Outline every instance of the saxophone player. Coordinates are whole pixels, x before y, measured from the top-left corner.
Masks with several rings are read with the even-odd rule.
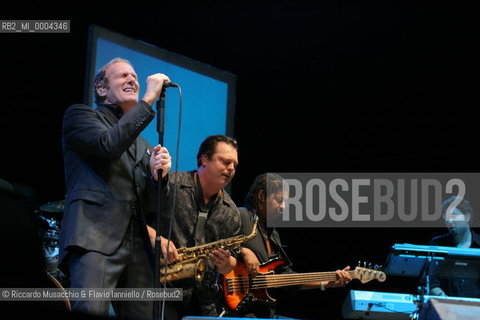
[[[229,184],[234,176],[238,162],[237,150],[238,146],[236,140],[223,135],[208,136],[201,144],[197,156],[197,170],[186,172],[174,172],[168,174],[168,181],[166,196],[162,201],[161,247],[163,256],[167,257],[167,244],[168,246],[168,263],[176,262],[179,256],[176,248],[193,247],[227,238],[241,234],[241,222],[239,210],[224,188]],[[183,301],[167,301],[164,312],[167,319],[179,319],[185,316],[217,316],[216,301],[221,293],[213,285],[216,273],[225,274],[229,273],[236,265],[236,253],[220,248],[208,254],[205,276],[202,281],[198,282],[191,278],[174,281],[170,285],[179,288],[183,288]],[[166,242],[169,226],[169,214],[173,209],[171,243]],[[156,233],[151,230],[150,235],[154,237]],[[176,187],[176,194],[174,199],[174,191]]]

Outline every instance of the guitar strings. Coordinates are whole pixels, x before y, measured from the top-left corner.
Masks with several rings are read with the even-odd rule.
[[[258,275],[252,278],[250,277],[235,276],[228,279],[228,283],[229,289],[233,289],[233,291],[244,291],[247,289],[259,289],[307,283],[321,281],[333,281],[337,280],[336,272],[323,272],[321,273],[286,274],[274,274]],[[355,270],[347,271],[354,279]],[[378,272],[370,272],[376,274]]]
[[[262,283],[257,281],[253,282],[251,282],[249,288],[252,289],[257,289],[274,287],[279,286],[285,286],[312,282],[321,281],[331,281],[334,279],[326,278],[321,278],[319,279],[304,279],[306,280],[299,279],[295,281],[290,280],[289,282],[288,280],[282,281],[273,281],[275,282],[267,281]],[[233,289],[242,288],[248,287],[248,282],[243,283],[245,284],[234,284],[230,287]],[[304,281],[307,280],[309,281]]]
[[[230,284],[229,288],[234,290],[239,289],[241,290],[246,288],[255,289],[259,289],[291,284],[300,284],[306,281],[312,280],[310,282],[321,281],[332,281],[337,279],[336,272],[328,272],[326,273],[315,273],[293,274],[264,275],[258,275],[254,278],[238,277],[234,277],[230,278],[229,284]],[[354,271],[347,271],[353,276]]]

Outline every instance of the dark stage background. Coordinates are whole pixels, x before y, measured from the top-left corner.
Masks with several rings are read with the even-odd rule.
[[[293,1],[230,4],[213,1],[192,3],[158,4],[150,6],[124,2],[111,7],[100,3],[53,7],[37,7],[21,2],[16,7],[2,6],[1,19],[71,19],[71,34],[0,34],[0,55],[2,80],[0,122],[3,145],[0,177],[18,185],[30,187],[35,193],[36,205],[64,198],[63,167],[61,149],[61,123],[63,113],[69,105],[83,101],[88,25],[95,24],[233,73],[238,76],[234,134],[240,145],[240,164],[232,188],[233,199],[241,205],[248,187],[256,175],[267,172],[478,172],[476,151],[478,130],[477,118],[480,57],[478,38],[480,23],[476,9],[461,2],[418,4],[413,1],[364,2],[348,1],[327,1],[316,3]],[[317,229],[280,230],[297,271],[328,271],[364,260],[383,265],[392,244],[405,242],[421,244],[445,230],[419,229]],[[385,283],[353,284],[345,289],[303,292],[280,305],[280,312],[286,316],[338,319],[342,302],[350,289],[415,293],[417,279],[389,277]]]

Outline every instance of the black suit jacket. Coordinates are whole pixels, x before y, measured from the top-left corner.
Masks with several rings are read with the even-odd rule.
[[[114,108],[103,105],[97,109],[84,105],[73,105],[65,112],[63,124],[63,146],[66,188],[65,208],[60,237],[60,262],[65,258],[69,247],[76,246],[89,250],[97,251],[107,255],[112,254],[120,245],[129,223],[133,211],[131,206],[136,203],[138,212],[147,216],[155,212],[155,185],[150,175],[149,164],[151,148],[145,140],[138,135],[154,117],[154,113],[147,103],[140,101],[137,105],[119,119],[114,112]],[[145,222],[143,227],[146,231]]]

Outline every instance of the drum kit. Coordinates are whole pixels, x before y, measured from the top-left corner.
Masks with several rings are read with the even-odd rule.
[[[48,280],[52,283],[52,287],[55,287],[62,291],[70,285],[68,277],[58,268],[59,248],[59,238],[61,221],[63,217],[64,207],[64,201],[48,202],[40,206],[38,210],[35,211],[39,220],[39,229],[43,252],[45,260],[46,270]],[[64,298],[63,304],[67,311],[71,311],[71,305],[68,298]]]
[[[46,265],[46,271],[48,275],[56,279],[65,286],[68,279],[58,268],[60,226],[63,216],[64,208],[64,202],[62,199],[61,201],[49,202],[42,205],[36,211],[40,227],[40,238],[42,243],[42,247]]]

